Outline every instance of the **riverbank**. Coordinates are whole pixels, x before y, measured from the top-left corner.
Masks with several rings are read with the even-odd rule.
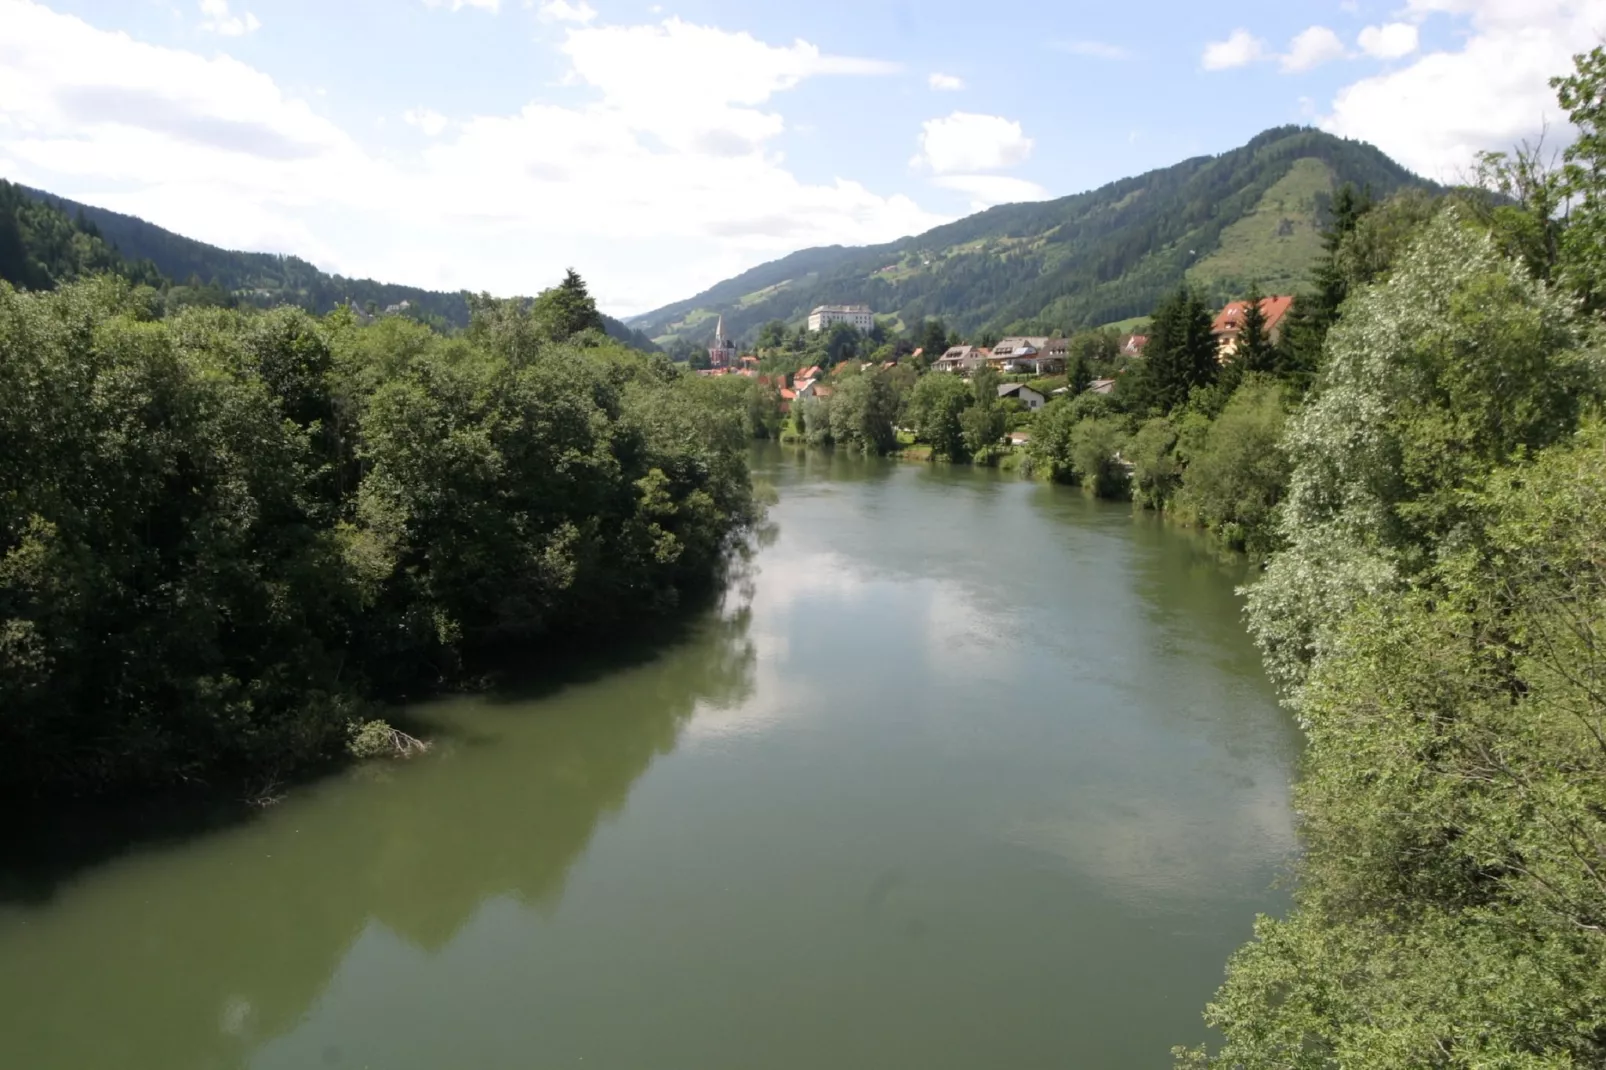
[[[1256,913],[1281,910],[1271,884],[1293,842],[1286,789],[1300,745],[1239,625],[1235,586],[1245,574],[1198,539],[1069,490],[977,469],[759,446],[751,454],[755,482],[777,488],[773,531],[727,599],[636,660],[601,659],[533,693],[502,690],[408,707],[437,748],[420,761],[361,767],[310,785],[244,823],[136,846],[0,901],[0,1063],[43,1070],[115,1063],[133,1070],[231,1064],[285,1070],[339,1055],[339,1065],[518,1067],[576,1062],[689,1070],[721,1065],[813,1066],[1162,1065],[1169,1045],[1205,1039],[1197,1012]]]

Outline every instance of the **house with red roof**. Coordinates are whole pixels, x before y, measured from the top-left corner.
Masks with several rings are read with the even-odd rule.
[[[1213,322],[1212,331],[1217,339],[1220,359],[1224,361],[1232,359],[1242,332],[1244,318],[1249,306],[1248,301],[1234,301],[1225,306]],[[1284,324],[1293,306],[1295,298],[1290,295],[1263,297],[1259,303],[1267,337],[1274,344],[1280,341]]]

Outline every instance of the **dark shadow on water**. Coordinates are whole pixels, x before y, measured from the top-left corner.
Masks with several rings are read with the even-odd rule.
[[[353,768],[339,760],[259,785],[233,785],[225,789],[200,786],[137,796],[96,799],[24,799],[4,803],[13,819],[0,826],[0,905],[45,905],[65,884],[126,854],[166,848],[240,828],[259,818],[275,802]],[[553,696],[647,667],[695,644],[703,656],[685,685],[723,702],[734,701],[750,683],[753,653],[746,639],[752,578],[739,561],[724,584],[699,594],[669,616],[645,618],[614,634],[561,637],[498,652],[494,663],[482,658],[472,686],[444,691],[432,698],[478,695],[494,705],[534,705]],[[487,747],[495,743],[463,723],[423,724],[403,706],[382,711],[389,723],[444,746]]]

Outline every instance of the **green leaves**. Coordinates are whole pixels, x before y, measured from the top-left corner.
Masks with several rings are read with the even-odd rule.
[[[432,685],[505,643],[618,624],[671,607],[718,576],[733,534],[754,518],[739,416],[651,358],[609,346],[575,349],[548,342],[525,308],[493,304],[468,338],[448,339],[393,317],[362,328],[347,314],[320,323],[293,309],[256,314],[197,308],[165,322],[144,322],[126,285],[102,280],[34,296],[0,285],[0,790],[98,790],[202,779],[217,783],[271,777],[342,752],[366,698]]]

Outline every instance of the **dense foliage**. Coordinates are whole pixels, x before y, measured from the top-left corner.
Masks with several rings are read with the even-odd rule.
[[[482,303],[468,332],[452,338],[398,317],[363,325],[348,311],[317,320],[298,310],[192,309],[162,320],[126,281],[106,277],[39,294],[0,285],[0,790],[99,790],[200,780],[219,784],[271,778],[338,752],[360,726],[367,700],[432,687],[497,654],[668,610],[716,577],[733,534],[752,519],[741,420],[662,359],[600,344],[579,283],[552,300]]]
[[[1276,525],[1279,548],[1249,595],[1250,626],[1310,741],[1297,803],[1304,847],[1290,916],[1258,921],[1255,940],[1237,954],[1207,1018],[1226,1038],[1219,1052],[1180,1052],[1184,1065],[1247,1068],[1581,1067],[1606,1065],[1606,705],[1600,640],[1606,617],[1606,431],[1599,411],[1606,380],[1597,307],[1601,233],[1594,218],[1606,173],[1594,166],[1596,120],[1606,93],[1606,50],[1596,48],[1556,88],[1584,135],[1560,175],[1544,170],[1530,150],[1483,160],[1496,198],[1433,206],[1407,201],[1362,214],[1333,250],[1333,265],[1351,272],[1323,343],[1312,395],[1290,419],[1282,442],[1290,467]]]

